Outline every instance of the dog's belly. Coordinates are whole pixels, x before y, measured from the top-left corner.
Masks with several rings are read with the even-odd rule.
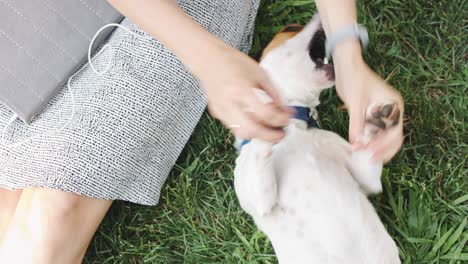
[[[346,161],[349,151],[349,144],[337,135],[328,131],[316,129],[312,131],[293,130],[287,138],[274,148],[273,155],[276,175],[278,182],[278,203],[271,213],[265,216],[254,216],[255,221],[261,230],[265,232],[272,242],[280,263],[397,263],[381,261],[394,243],[387,233],[366,196],[362,194],[357,184],[346,168]]]

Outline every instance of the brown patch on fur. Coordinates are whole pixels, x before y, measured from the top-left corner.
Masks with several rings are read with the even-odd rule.
[[[267,46],[263,51],[260,61],[273,49],[285,43],[285,42],[293,37],[303,29],[303,25],[293,24],[284,27],[276,34]]]
[[[302,30],[303,28],[303,26],[298,24],[292,24],[287,26],[286,26],[281,29],[280,32],[284,33],[289,32],[298,32]]]

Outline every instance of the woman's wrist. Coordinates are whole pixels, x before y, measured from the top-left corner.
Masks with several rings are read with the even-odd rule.
[[[344,74],[346,75],[351,72],[355,72],[357,66],[358,67],[365,63],[362,56],[362,50],[361,45],[358,39],[346,39],[335,46],[332,53],[333,60],[334,66],[338,76],[341,77],[340,75]]]
[[[359,78],[358,75],[363,72],[365,67],[367,67],[361,53],[361,48],[359,40],[355,39],[348,39],[336,45],[333,51],[333,60],[336,76],[336,89],[340,97],[345,104],[349,105],[351,104],[350,99],[354,93],[359,92],[354,89],[358,89],[362,87],[356,87],[351,83],[357,78]]]
[[[215,71],[224,66],[219,64],[223,61],[222,58],[227,56],[228,54],[232,52],[232,48],[223,42],[213,41],[205,41],[206,45],[200,50],[200,49],[185,58],[184,63],[191,72],[200,79],[203,79],[207,74],[212,75],[214,70]]]
[[[327,38],[330,38],[339,32],[340,30],[356,23],[357,19],[356,8],[356,0],[316,0],[316,3],[321,19]],[[335,65],[335,70],[340,71],[344,71],[348,68],[350,63],[360,64],[362,61],[362,57],[361,53],[362,51],[359,39],[355,38],[348,38],[342,41],[341,41],[334,46],[332,53],[333,60]]]
[[[360,66],[364,61],[362,55],[362,48],[360,43],[358,39],[347,39],[341,42],[336,44],[332,52],[333,61],[335,66],[335,70],[338,72],[346,72],[353,69],[353,65]]]

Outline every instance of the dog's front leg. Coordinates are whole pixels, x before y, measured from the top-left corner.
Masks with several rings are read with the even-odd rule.
[[[255,139],[245,146],[236,162],[235,177],[235,187],[238,198],[242,208],[248,213],[253,216],[264,216],[270,213],[273,207],[276,205],[278,196],[277,181],[273,164],[272,144]]]
[[[380,179],[383,165],[382,162],[370,162],[373,153],[366,151],[358,151],[353,153],[352,154],[348,162],[348,168],[353,176],[360,185],[364,193],[368,194],[377,193],[382,191],[382,187]],[[364,136],[361,140],[366,146],[376,134],[384,130],[397,125],[400,119],[400,110],[395,102],[385,102],[387,103],[373,104],[369,106],[366,112],[366,123],[364,132]]]

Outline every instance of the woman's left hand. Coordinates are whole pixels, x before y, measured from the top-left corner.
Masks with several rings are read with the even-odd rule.
[[[347,106],[350,118],[349,129],[349,138],[354,150],[361,149],[367,149],[373,152],[373,160],[381,160],[385,163],[389,161],[401,148],[403,141],[403,121],[404,103],[401,94],[370,69],[366,63],[362,60],[357,59],[353,62],[353,66],[342,67],[339,71],[337,75],[336,85],[339,86],[338,93]],[[400,112],[394,126],[387,127],[376,134],[367,145],[364,145],[358,140],[364,137],[364,130],[366,123],[366,112],[370,105],[385,102],[393,102]]]

